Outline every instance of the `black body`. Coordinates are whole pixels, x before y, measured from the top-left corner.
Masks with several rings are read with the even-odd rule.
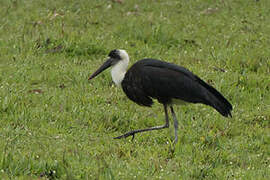
[[[232,105],[214,88],[206,83],[187,69],[183,67],[162,61],[153,59],[144,59],[135,63],[126,73],[121,85],[122,85],[123,90],[128,97],[130,99],[140,105],[147,106],[151,106],[153,103],[152,98],[157,99],[160,103],[164,104],[168,104],[172,103],[172,99],[179,99],[186,102],[193,103],[201,103],[210,106],[214,108],[221,114],[226,117],[231,116]]]
[[[174,123],[175,135],[174,143],[178,142],[178,121],[173,108],[174,100],[180,100],[181,103],[185,102],[192,103],[201,103],[213,107],[221,114],[226,117],[231,116],[232,106],[216,89],[206,83],[191,72],[183,67],[162,61],[153,59],[144,59],[137,62],[126,72],[125,72],[129,59],[128,54],[123,50],[112,50],[109,54],[109,59],[94,72],[89,78],[89,81],[111,66],[118,68],[114,70],[112,74],[113,78],[119,78],[115,83],[119,84],[119,79],[124,92],[128,97],[128,98],[140,105],[146,106],[150,107],[153,103],[153,98],[156,99],[163,104],[165,115],[165,124],[160,126],[156,126],[143,129],[133,130],[124,134],[114,138],[117,139],[125,138],[130,136],[134,136],[138,133],[169,128],[168,106],[170,109]],[[123,80],[122,79],[122,73],[125,73]],[[120,71],[118,75],[115,70]]]

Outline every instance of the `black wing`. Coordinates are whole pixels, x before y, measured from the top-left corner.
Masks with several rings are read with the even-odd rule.
[[[231,104],[215,89],[211,86],[206,83],[198,77],[188,70],[183,67],[157,60],[149,59],[145,59],[136,63],[130,68],[125,77],[122,83],[122,86],[124,91],[130,99],[141,105],[149,105],[153,104],[151,98],[157,99],[160,103],[170,103],[173,98],[182,100],[187,102],[194,103],[202,103],[213,107],[224,116],[229,116],[232,109]]]

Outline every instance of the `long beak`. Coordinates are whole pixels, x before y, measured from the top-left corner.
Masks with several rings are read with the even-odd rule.
[[[103,71],[110,67],[112,64],[113,59],[111,58],[110,58],[102,65],[90,76],[88,80],[90,80],[97,76],[99,74]]]

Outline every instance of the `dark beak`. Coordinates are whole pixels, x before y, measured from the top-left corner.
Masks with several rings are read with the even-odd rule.
[[[90,80],[97,76],[99,74],[103,71],[110,67],[112,64],[113,60],[114,59],[110,58],[102,65],[90,76],[88,80]]]

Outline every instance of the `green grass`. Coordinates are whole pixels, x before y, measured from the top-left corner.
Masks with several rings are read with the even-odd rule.
[[[270,179],[270,22],[270,0],[233,0],[221,1],[199,0],[195,1],[161,0],[138,1],[134,0],[110,1],[106,0],[56,1],[31,0],[33,1],[4,0],[0,2],[0,173],[1,179],[177,179]],[[170,145],[173,138],[173,128],[136,135],[134,142],[129,139],[113,140],[112,138],[130,130],[152,126],[164,123],[163,107],[157,103],[151,108],[141,107],[130,101],[121,90],[113,85],[109,71],[102,74],[90,82],[87,79],[103,62],[111,49],[123,48],[130,54],[131,64],[142,58],[148,57],[160,59],[186,67],[218,89],[233,105],[233,119],[226,119],[211,108],[201,105],[189,105],[185,107],[175,107],[180,122],[179,141],[173,152]]]

